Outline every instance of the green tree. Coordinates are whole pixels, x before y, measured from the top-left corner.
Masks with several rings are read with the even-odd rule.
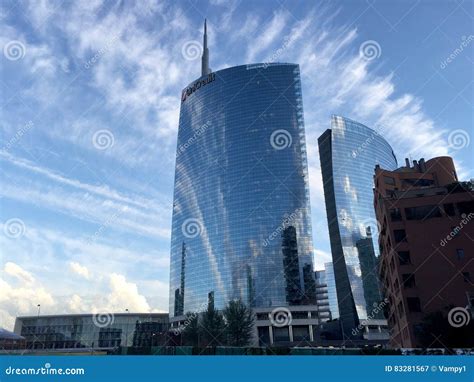
[[[239,299],[239,300],[230,301],[223,312],[226,324],[226,335],[228,344],[232,346],[237,346],[241,347],[249,344],[252,336],[254,318],[251,310]]]
[[[194,312],[188,312],[184,321],[184,329],[182,333],[183,341],[184,344],[190,346],[199,346],[199,337],[200,333],[199,322],[199,318],[198,313]]]
[[[209,295],[208,306],[207,310],[203,313],[200,327],[200,331],[201,337],[203,341],[202,345],[207,346],[215,346],[224,345],[225,335],[224,337],[225,328],[225,324],[222,315],[219,311],[215,309],[214,304],[214,297],[212,291]]]
[[[424,316],[422,323],[418,326],[417,335],[419,341],[423,347],[428,347],[433,348],[437,347],[442,348],[446,347],[451,348],[470,348],[474,347],[474,320],[468,319],[465,324],[458,327],[451,325],[448,319],[448,312],[455,307],[451,305],[444,309],[444,311],[438,311],[430,313]]]

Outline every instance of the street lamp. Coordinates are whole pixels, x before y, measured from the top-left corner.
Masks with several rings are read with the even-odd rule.
[[[125,341],[125,346],[128,347],[128,334],[129,330],[128,325],[129,327],[129,321],[128,316],[125,321],[126,328]],[[126,307],[125,311],[128,315],[129,313],[129,309],[127,308]]]
[[[37,304],[38,310],[37,316],[39,317],[40,315],[40,309],[41,305],[39,304]]]

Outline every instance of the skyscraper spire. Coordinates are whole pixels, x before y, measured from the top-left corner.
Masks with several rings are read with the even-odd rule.
[[[202,65],[202,76],[209,74],[211,71],[209,67],[209,51],[207,45],[207,21],[205,18],[204,29],[203,44]]]

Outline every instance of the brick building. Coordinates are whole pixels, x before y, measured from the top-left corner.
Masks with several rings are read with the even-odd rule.
[[[472,182],[459,182],[451,157],[439,157],[429,160],[414,161],[412,166],[407,158],[406,166],[390,172],[377,166],[375,170],[375,182],[374,203],[380,232],[379,241],[380,255],[379,270],[383,293],[390,300],[386,312],[391,335],[390,345],[394,347],[453,347],[474,346],[472,313],[474,301],[474,190]]]

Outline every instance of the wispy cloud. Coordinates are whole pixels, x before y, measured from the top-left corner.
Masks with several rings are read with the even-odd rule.
[[[22,59],[15,61],[4,60],[3,88],[6,102],[2,106],[2,148],[31,119],[35,125],[6,152],[0,152],[2,183],[1,189],[3,221],[18,216],[26,222],[26,233],[18,240],[0,236],[3,258],[9,265],[3,269],[4,280],[0,290],[1,318],[34,312],[38,303],[52,311],[81,311],[85,309],[166,309],[174,161],[181,89],[199,75],[200,60],[186,60],[182,54],[182,46],[189,41],[201,41],[202,21],[197,10],[188,11],[190,3],[82,1],[61,3],[46,0],[25,5],[21,3],[4,14],[0,27],[2,47],[11,40],[21,41],[26,48]],[[364,42],[362,26],[350,25],[340,17],[341,9],[328,5],[303,4],[305,11],[298,14],[286,4],[250,8],[240,2],[223,2],[216,0],[211,8],[221,13],[209,16],[211,55],[211,66],[214,70],[249,62],[265,62],[278,50],[278,61],[299,63],[301,67],[311,189],[316,267],[328,260],[330,251],[317,143],[318,136],[330,126],[330,114],[343,114],[382,131],[400,159],[408,155],[417,156],[454,155],[461,177],[472,176],[472,171],[447,144],[448,129],[425,111],[423,98],[397,82],[397,70],[387,64],[386,47],[381,42],[382,54],[370,62],[359,55],[359,47]],[[91,139],[99,129],[108,129],[114,136],[114,145],[106,150],[96,150]],[[43,264],[61,264],[76,277],[56,275],[55,284],[50,283],[51,273]],[[131,300],[129,305],[120,297],[119,292]],[[89,293],[90,288],[97,288],[97,295]]]

